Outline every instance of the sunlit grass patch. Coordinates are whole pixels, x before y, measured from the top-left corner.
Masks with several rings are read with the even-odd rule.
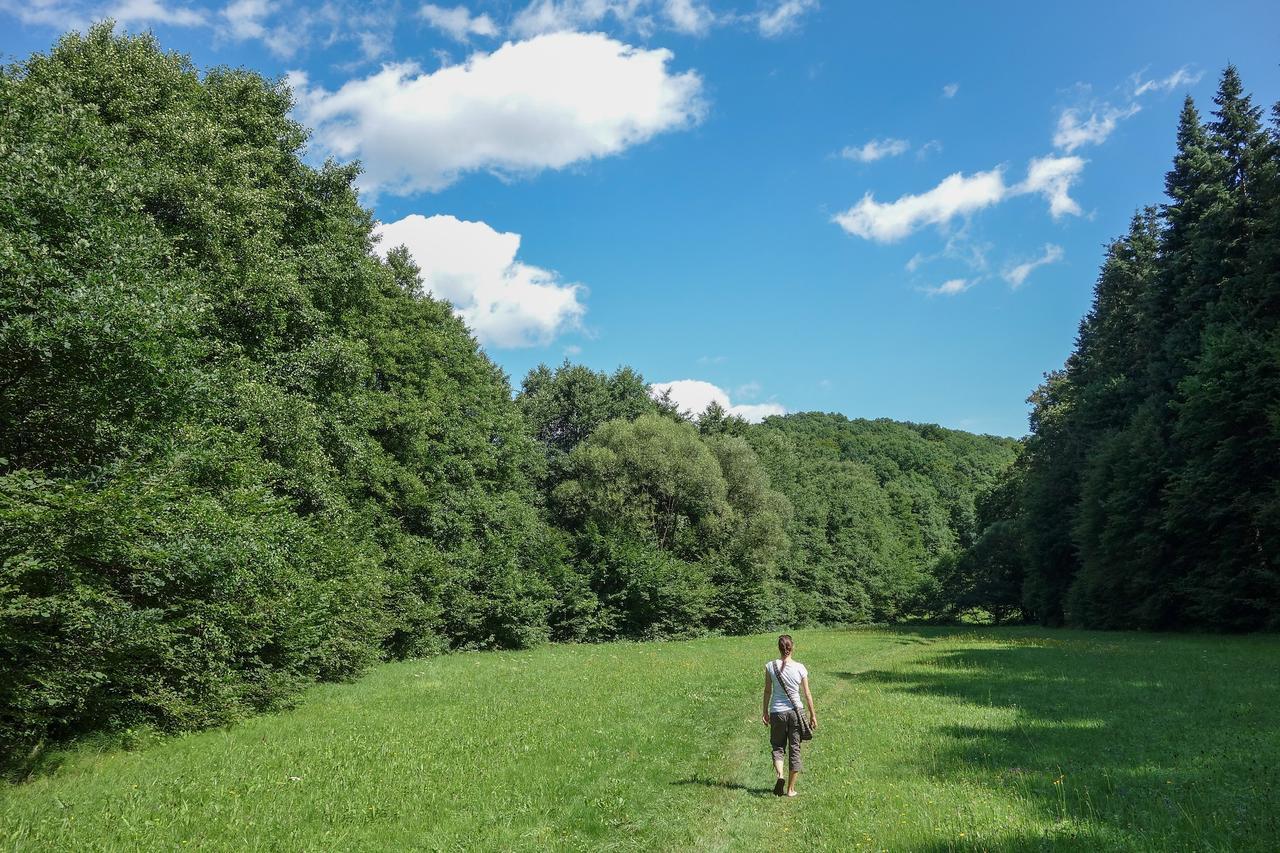
[[[772,798],[766,731],[758,720],[762,663],[772,654],[772,637],[714,638],[681,643],[546,647],[532,652],[470,653],[382,666],[356,684],[316,686],[296,710],[251,719],[230,729],[139,743],[135,751],[79,749],[54,770],[0,794],[0,841],[12,849],[646,849],[764,849],[782,838],[802,849],[857,850],[1112,849],[1269,850],[1280,833],[1280,714],[1274,637],[1151,636],[1050,631],[919,629],[797,632],[798,657],[810,667],[822,727],[806,751],[807,769],[796,801]]]

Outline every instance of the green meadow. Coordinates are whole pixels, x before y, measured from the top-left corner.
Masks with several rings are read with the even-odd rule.
[[[1280,637],[1149,635],[1020,629],[919,629],[805,631],[796,635],[798,659],[808,664],[821,723],[794,801],[772,797],[766,730],[758,719],[763,663],[773,650],[771,636],[710,638],[686,642],[548,646],[533,651],[468,653],[383,665],[355,683],[316,686],[292,710],[250,719],[224,730],[140,740],[133,748],[82,746],[46,761],[33,778],[0,793],[0,840],[15,850],[665,849],[985,850],[989,849],[1266,850],[1280,838]]]

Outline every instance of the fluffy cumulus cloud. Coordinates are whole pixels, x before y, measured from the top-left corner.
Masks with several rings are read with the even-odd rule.
[[[870,163],[888,157],[898,156],[909,150],[910,144],[907,140],[887,138],[881,140],[873,139],[860,146],[846,146],[841,152],[842,157],[864,163]]]
[[[465,63],[426,73],[414,63],[389,64],[371,76],[349,81],[334,92],[311,86],[304,72],[290,72],[300,120],[314,128],[318,145],[337,158],[359,157],[364,165],[363,188],[401,193],[443,189],[467,171],[488,170],[505,174],[532,173],[619,153],[658,134],[694,125],[704,114],[701,77],[694,71],[671,72],[669,50],[635,48],[598,33],[557,32],[507,44],[490,53],[476,53]]]
[[[399,245],[405,245],[421,269],[425,289],[438,298],[448,299],[482,343],[498,347],[517,347],[546,343],[562,332],[578,327],[585,310],[582,285],[561,282],[556,273],[516,260],[521,240],[520,234],[499,232],[484,222],[463,221],[452,216],[438,215],[429,217],[413,214],[397,221],[377,226],[378,250],[382,254]]]
[[[1000,168],[967,176],[961,173],[952,174],[931,190],[917,195],[907,194],[892,202],[880,203],[869,192],[854,206],[836,216],[835,221],[848,233],[867,239],[882,242],[891,242],[904,238],[919,228],[929,225],[944,225],[957,216],[967,215],[1000,202],[1008,193]]]
[[[473,15],[465,6],[444,7],[430,3],[422,6],[419,11],[420,17],[433,27],[447,34],[456,41],[465,42],[472,36],[492,37],[499,34],[498,27],[488,14]]]
[[[1064,110],[1060,115],[1053,141],[1055,146],[1069,153],[1086,144],[1097,145],[1105,141],[1115,129],[1120,121],[1135,115],[1141,108],[1135,103],[1122,108],[1107,106],[1092,112],[1085,118],[1080,110],[1072,108]]]
[[[1033,260],[1018,264],[1007,269],[1003,274],[1004,279],[1015,289],[1021,287],[1033,271],[1039,267],[1059,262],[1065,256],[1062,247],[1054,244],[1046,244],[1040,257]]]
[[[959,83],[950,83],[943,86],[942,91],[943,97],[949,99],[954,98],[960,89]]]
[[[656,398],[667,392],[681,412],[690,413],[696,415],[700,414],[713,402],[717,403],[729,413],[751,422],[758,422],[771,415],[786,415],[786,410],[782,405],[770,402],[751,404],[732,404],[728,392],[713,384],[705,381],[692,379],[684,379],[667,382],[655,383],[650,386],[650,392]]]
[[[1001,167],[973,174],[953,173],[932,189],[920,194],[907,194],[891,202],[877,202],[869,192],[855,205],[833,218],[849,234],[879,242],[893,242],[904,238],[920,228],[931,225],[945,226],[958,217],[965,217],[1015,196],[1031,193],[1043,195],[1049,202],[1051,214],[1056,218],[1064,214],[1080,214],[1080,208],[1069,194],[1070,187],[1083,170],[1084,162],[1080,157],[1049,157],[1031,160],[1026,179],[1015,185],[1006,184]]]
[[[1076,156],[1055,157],[1047,156],[1032,160],[1029,165],[1026,179],[1013,190],[1013,194],[1034,193],[1042,195],[1050,202],[1050,213],[1055,219],[1067,214],[1080,215],[1081,210],[1078,204],[1069,194],[1070,187],[1079,177],[1083,170],[1086,161]]]

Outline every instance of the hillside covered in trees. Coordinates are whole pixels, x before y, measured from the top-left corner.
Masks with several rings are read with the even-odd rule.
[[[1127,233],[1108,246],[1089,313],[1082,321],[1073,354],[1032,394],[1031,432],[1020,460],[1003,484],[983,499],[983,533],[962,563],[961,584],[966,599],[1043,622],[1112,628],[1264,630],[1280,629],[1280,104],[1266,125],[1233,66],[1224,72],[1207,122],[1188,97],[1177,130],[1177,153],[1165,180],[1168,202],[1137,212]]]
[[[350,677],[376,661],[462,648],[523,647],[543,641],[667,637],[926,615],[938,607],[937,567],[961,552],[975,536],[975,499],[1015,457],[1016,442],[909,424],[801,414],[753,426],[713,409],[692,420],[651,395],[646,380],[626,367],[608,375],[573,365],[533,370],[516,393],[446,303],[429,297],[406,251],[375,254],[372,215],[357,202],[354,166],[310,167],[301,159],[307,131],[292,121],[287,87],[242,70],[197,71],[184,56],[163,53],[151,37],[120,37],[101,25],[0,74],[0,632],[0,747],[11,756],[89,728],[151,724],[170,730],[207,726],[286,702],[309,682]]]

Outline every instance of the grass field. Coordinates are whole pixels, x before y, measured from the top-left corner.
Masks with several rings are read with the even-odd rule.
[[[252,719],[233,728],[162,740],[130,752],[81,749],[28,783],[0,790],[0,843],[17,850],[168,849],[279,850],[423,849],[961,850],[984,849],[1274,850],[1280,842],[1280,638],[1146,635],[1030,630],[901,629],[798,632],[796,657],[808,664],[821,723],[796,800],[774,799],[765,728],[758,719],[763,663],[772,652],[772,637],[718,638],[679,643],[557,646],[521,653],[471,653],[382,666],[357,683],[314,687],[296,710]]]

